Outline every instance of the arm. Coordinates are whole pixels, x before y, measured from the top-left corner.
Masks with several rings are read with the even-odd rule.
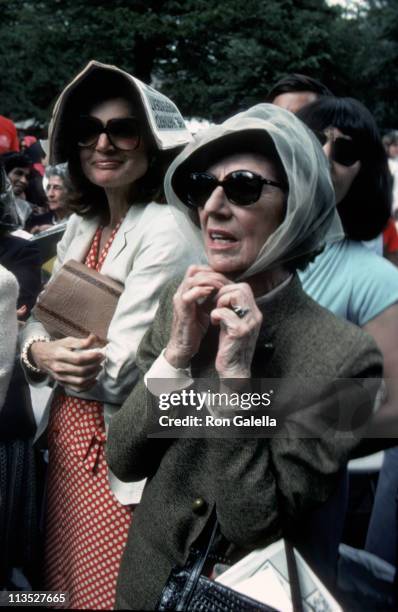
[[[125,401],[121,408],[111,419],[106,446],[107,461],[110,468],[115,475],[123,481],[138,481],[153,474],[162,451],[162,440],[150,440],[147,436],[158,414],[157,398],[148,393],[142,376],[140,380]],[[142,375],[148,370],[166,345],[171,325],[172,310],[170,305],[177,284],[171,283],[162,296],[154,322],[145,335],[140,345],[137,360],[137,364]]]
[[[225,282],[225,278],[214,273],[204,266],[189,266],[181,285],[172,282],[163,295],[153,324],[144,337],[140,346],[137,362],[142,374],[145,374],[166,346],[170,354],[167,360],[175,368],[183,368],[190,363],[191,358],[197,351],[209,325],[209,318],[204,302],[200,306],[197,301],[209,297],[216,287],[222,286]],[[156,468],[159,455],[164,447],[162,440],[148,439],[148,433],[153,430],[159,417],[158,398],[147,391],[144,381],[141,380],[127,399],[120,410],[112,419],[110,427],[107,454],[109,465],[118,478],[125,481],[138,480],[151,475]]]
[[[0,317],[1,321],[0,332],[0,410],[3,406],[13,368],[17,335],[17,329],[16,306],[18,291],[17,283],[12,274],[7,271],[4,267],[0,266],[1,299],[0,310]]]
[[[75,351],[95,347],[94,337],[88,339],[80,340],[73,338],[67,338],[55,341],[43,342],[34,342],[30,347],[28,354],[29,362],[40,369],[41,373],[33,372],[22,363],[27,381],[33,385],[41,385],[48,384],[51,378],[63,384],[69,384],[73,388],[76,384],[76,390],[84,387],[88,384],[92,384],[92,380],[98,373],[103,356],[99,353],[83,354]],[[57,257],[55,262],[52,276],[54,276],[68,257],[68,249],[78,230],[81,220],[77,215],[73,215],[60,242],[57,246]],[[35,338],[50,338],[44,326],[31,315],[21,333],[21,348]]]
[[[394,304],[366,324],[363,329],[369,333],[374,339],[379,348],[382,353],[384,362],[384,376],[387,392],[383,403],[373,417],[368,434],[369,438],[389,437],[394,438],[398,438],[398,304]],[[386,446],[381,439],[381,447]],[[377,446],[377,439],[372,443]]]
[[[96,383],[89,391],[89,397],[121,405],[137,382],[139,373],[136,363],[138,347],[146,332],[154,320],[158,308],[160,295],[169,281],[184,272],[194,256],[187,242],[182,240],[171,213],[164,207],[163,215],[146,223],[146,232],[137,232],[136,248],[129,264],[130,270],[125,281],[125,288],[120,299],[108,332],[108,343],[106,347],[104,367]],[[159,354],[165,345],[159,349]]]
[[[20,287],[20,291],[18,301],[18,307],[27,306],[26,316],[29,314],[35,303],[38,295],[41,289],[41,258],[39,250],[32,244],[28,241],[24,241],[16,254],[12,264],[12,271],[15,275],[18,281]]]

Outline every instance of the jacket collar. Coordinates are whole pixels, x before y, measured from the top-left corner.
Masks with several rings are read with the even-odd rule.
[[[134,204],[128,209],[120,228],[115,237],[109,250],[109,252],[104,264],[109,264],[126,248],[129,238],[129,234],[138,223],[144,205],[140,204]]]

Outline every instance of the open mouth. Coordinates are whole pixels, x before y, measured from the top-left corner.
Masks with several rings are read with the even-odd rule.
[[[228,232],[219,230],[209,230],[208,233],[211,242],[213,243],[222,245],[235,244],[237,241],[236,237]]]

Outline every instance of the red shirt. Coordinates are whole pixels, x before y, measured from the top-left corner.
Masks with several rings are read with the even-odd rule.
[[[390,253],[398,251],[398,234],[396,226],[393,218],[390,218],[387,225],[383,231],[383,237],[384,253]]]
[[[16,127],[12,121],[4,116],[0,115],[0,154],[2,154],[11,151],[18,151],[20,150]]]

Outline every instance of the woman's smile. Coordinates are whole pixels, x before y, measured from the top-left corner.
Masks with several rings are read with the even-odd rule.
[[[80,153],[80,159],[83,172],[89,181],[105,189],[126,188],[144,175],[148,168],[148,158],[144,140],[136,149],[129,151],[123,151],[115,147],[109,139],[107,133],[101,133],[95,145],[81,148]],[[93,107],[90,112],[90,116],[100,120],[105,126],[110,119],[130,117],[134,112],[132,105],[123,98],[115,98],[101,103]]]

